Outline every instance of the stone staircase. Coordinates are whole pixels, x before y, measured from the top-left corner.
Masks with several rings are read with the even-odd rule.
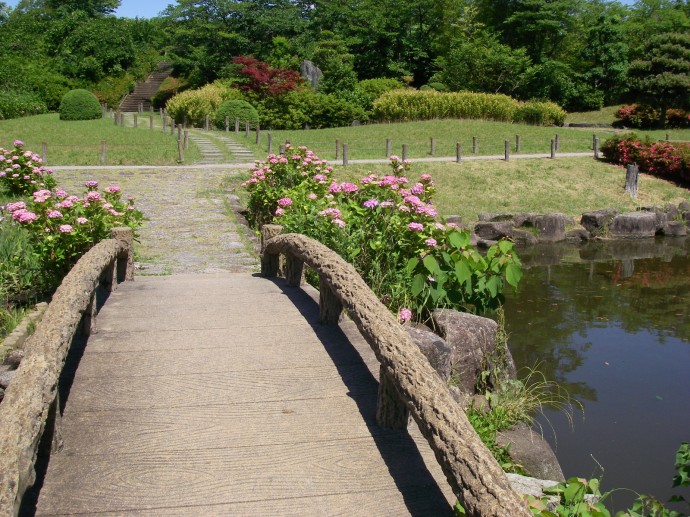
[[[146,81],[137,83],[133,92],[125,96],[119,107],[119,111],[124,112],[137,112],[141,103],[145,111],[151,110],[151,99],[158,90],[164,79],[168,77],[172,71],[172,66],[168,63],[160,63],[158,69],[147,78]]]

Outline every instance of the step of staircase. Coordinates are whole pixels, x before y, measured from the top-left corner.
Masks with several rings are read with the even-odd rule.
[[[157,71],[150,74],[146,81],[138,82],[135,87],[134,91],[127,95],[123,100],[118,109],[123,112],[138,112],[141,104],[145,112],[151,109],[151,99],[155,94],[164,80],[169,76],[172,71],[172,66],[168,63],[160,63]]]

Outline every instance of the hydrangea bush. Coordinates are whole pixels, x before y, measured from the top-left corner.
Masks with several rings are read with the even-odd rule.
[[[9,194],[18,196],[29,195],[36,190],[43,189],[52,189],[57,184],[52,176],[53,171],[43,165],[41,157],[32,151],[24,149],[24,143],[20,140],[15,140],[11,150],[0,148],[0,183]]]
[[[369,174],[356,183],[338,181],[332,177],[333,168],[304,147],[295,148],[287,147],[286,156],[269,155],[267,162],[259,162],[252,170],[250,179],[242,184],[250,193],[248,206],[250,218],[256,226],[272,222],[281,224],[287,232],[302,233],[320,241],[351,262],[373,290],[404,321],[412,319],[414,310],[417,319],[426,320],[431,310],[437,307],[453,307],[473,312],[482,312],[499,307],[503,299],[503,277],[510,285],[517,286],[521,272],[519,259],[508,241],[491,248],[484,258],[470,244],[469,233],[441,220],[432,202],[435,186],[430,174],[422,174],[418,179],[409,179],[410,163],[391,155],[392,175]]]
[[[82,196],[71,195],[62,189],[37,189],[27,200],[8,203],[0,213],[0,217],[9,217],[16,224],[20,225],[27,230],[32,247],[33,254],[38,258],[45,276],[46,287],[55,286],[82,255],[98,242],[109,237],[111,228],[126,226],[136,231],[141,225],[143,217],[141,212],[133,207],[133,199],[123,200],[120,186],[109,186],[102,191],[98,191],[98,181],[88,181],[85,185],[88,191]]]

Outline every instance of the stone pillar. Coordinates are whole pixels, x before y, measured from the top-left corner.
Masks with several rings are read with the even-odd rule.
[[[336,296],[328,283],[322,275],[319,275],[319,295],[320,317],[320,322],[324,324],[337,324],[340,320],[342,313],[342,303]]]
[[[406,429],[409,421],[409,411],[398,395],[397,389],[386,373],[383,364],[380,368],[380,374],[376,417],[378,425],[387,429]]]
[[[289,254],[286,255],[285,268],[285,276],[289,286],[298,287],[302,285],[304,281],[304,262],[295,256]]]
[[[261,275],[267,277],[273,277],[277,276],[279,267],[279,255],[270,255],[265,253],[266,242],[272,238],[282,233],[283,226],[268,224],[261,227]]]
[[[111,238],[119,241],[125,244],[126,249],[122,254],[117,257],[117,278],[118,282],[131,281],[134,279],[133,249],[133,232],[131,228],[125,227],[111,229]]]

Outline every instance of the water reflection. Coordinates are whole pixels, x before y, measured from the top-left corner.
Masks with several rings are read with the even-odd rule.
[[[690,324],[687,307],[690,302],[690,265],[688,240],[672,241],[668,239],[655,245],[654,241],[625,243],[621,246],[599,243],[582,248],[566,247],[536,248],[521,254],[527,267],[518,295],[508,295],[505,310],[511,350],[518,366],[533,366],[538,363],[547,377],[564,385],[584,406],[584,419],[576,417],[575,432],[569,430],[567,420],[560,414],[546,414],[556,433],[546,432],[546,437],[555,447],[566,476],[590,476],[596,472],[596,461],[605,469],[604,488],[625,487],[654,495],[664,501],[670,496],[674,454],[681,442],[690,440]],[[630,496],[618,495],[615,506],[627,504]]]

